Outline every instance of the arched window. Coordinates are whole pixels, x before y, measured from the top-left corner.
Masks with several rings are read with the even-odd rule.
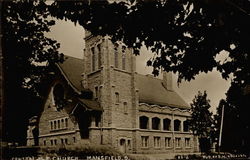
[[[51,120],[50,125],[51,130],[53,130],[53,122]]]
[[[92,71],[95,71],[95,48],[93,47],[91,48],[92,58]]]
[[[149,118],[145,116],[141,116],[140,115],[139,120],[140,129],[149,129],[149,125],[148,124]]]
[[[98,69],[100,69],[102,64],[101,61],[101,45],[99,44],[97,45],[98,53]]]
[[[62,85],[60,84],[56,84],[53,89],[53,97],[55,104],[57,108],[58,109],[62,109],[64,105],[64,96],[65,92],[64,94],[64,89]]]
[[[185,132],[189,132],[189,125],[187,120],[183,122],[183,131]]]
[[[118,45],[116,42],[114,45],[114,60],[115,68],[118,68]]]
[[[120,102],[119,97],[119,93],[117,91],[115,94],[115,102],[118,103]]]
[[[60,124],[60,120],[57,121],[58,125],[58,129],[60,129],[61,125]]]
[[[55,120],[54,122],[54,130],[58,129],[57,128],[57,125]]]
[[[177,119],[175,120],[174,121],[174,131],[181,131],[181,121]]]
[[[122,55],[122,70],[125,70],[126,68],[126,56],[124,52]]]
[[[167,118],[163,120],[163,130],[165,130],[170,131],[171,129],[171,120]]]
[[[153,119],[152,117],[152,129],[156,130],[160,130],[160,119],[158,117],[154,117]]]
[[[66,118],[65,121],[65,128],[68,128],[68,118]]]
[[[61,119],[61,128],[65,128],[64,121],[64,119]]]

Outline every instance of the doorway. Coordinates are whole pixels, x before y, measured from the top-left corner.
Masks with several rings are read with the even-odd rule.
[[[124,139],[120,139],[119,144],[119,148],[120,152],[125,153],[126,153],[126,140]]]

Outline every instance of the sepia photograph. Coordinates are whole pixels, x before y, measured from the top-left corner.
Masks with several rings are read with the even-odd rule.
[[[187,160],[243,160],[250,159],[250,0],[244,0],[57,0],[0,0],[0,126],[0,158],[4,160]]]

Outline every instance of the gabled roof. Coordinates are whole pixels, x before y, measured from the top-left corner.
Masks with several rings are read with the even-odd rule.
[[[161,79],[159,79],[149,76],[144,75],[136,74],[136,81],[137,87],[139,90],[139,102],[142,103],[154,104],[156,105],[165,106],[176,107],[184,109],[188,109],[190,108],[188,104],[174,91],[167,90],[163,85]],[[84,61],[81,59],[76,58],[68,56],[65,56],[65,60],[63,63],[59,63],[58,66],[60,70],[66,79],[74,89],[78,91],[79,93],[84,90],[86,90],[82,87],[81,82],[81,76],[84,70]],[[91,101],[91,106],[93,106],[92,103]]]
[[[69,80],[70,85],[72,85],[73,89],[77,90],[79,92],[83,91],[84,89],[81,84],[81,76],[84,70],[84,61],[81,59],[76,58],[68,56],[64,56],[65,58],[64,62],[63,63],[59,63],[57,64],[59,68],[59,69],[63,75],[65,77],[68,82]]]
[[[139,102],[142,103],[154,104],[162,106],[179,107],[177,108],[188,109],[190,108],[188,104],[174,91],[168,90],[163,86],[163,81],[160,79],[159,79],[149,76],[137,74],[136,77],[136,83],[139,90]]]
[[[80,94],[83,92],[81,91],[89,91],[88,89],[84,88],[83,87],[81,83],[82,78],[81,76],[84,70],[84,61],[81,59],[76,58],[68,56],[64,56],[65,58],[64,62],[62,63],[58,63],[57,65],[60,71],[63,75],[66,80],[67,80],[69,84],[74,90]],[[90,99],[78,98],[79,103],[80,103],[88,108],[88,109],[93,110],[102,111],[102,109],[97,101],[92,100]],[[66,108],[66,110],[70,113],[73,109],[71,106],[70,108]]]

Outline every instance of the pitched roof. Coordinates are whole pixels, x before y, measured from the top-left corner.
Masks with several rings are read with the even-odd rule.
[[[70,86],[79,93],[81,93],[81,91],[90,91],[82,87],[81,80],[82,80],[81,76],[84,70],[84,61],[81,59],[76,58],[68,56],[65,56],[64,55],[65,59],[63,63],[59,63],[57,64],[59,69],[65,78],[69,83]],[[78,98],[79,102],[84,105],[91,110],[103,111],[102,110],[102,109],[99,104],[99,103],[93,100],[88,99]],[[71,107],[72,108],[67,108],[67,109],[69,113],[71,112],[73,108]]]
[[[162,106],[179,107],[177,108],[188,109],[190,108],[188,104],[174,91],[170,91],[165,88],[162,83],[162,81],[163,80],[152,77],[144,75],[136,74],[136,81],[137,87],[139,90],[139,102],[143,103],[154,104]],[[81,59],[76,58],[68,56],[65,56],[65,60],[63,63],[59,63],[58,66],[60,70],[64,76],[69,82],[72,87],[79,92],[83,91],[84,89],[81,84],[81,76],[84,70],[84,61]]]
[[[80,92],[84,89],[81,84],[81,76],[84,70],[84,61],[81,59],[76,58],[68,56],[64,56],[65,58],[64,62],[62,63],[58,63],[58,66],[60,70],[66,79],[67,80],[69,81],[73,88],[79,92]]]
[[[184,109],[188,109],[190,108],[188,104],[174,91],[167,90],[163,85],[163,83],[161,79],[156,78],[149,76],[137,74],[136,77],[136,83],[139,90],[139,102],[144,103],[162,105],[160,106],[165,106],[176,107]]]

